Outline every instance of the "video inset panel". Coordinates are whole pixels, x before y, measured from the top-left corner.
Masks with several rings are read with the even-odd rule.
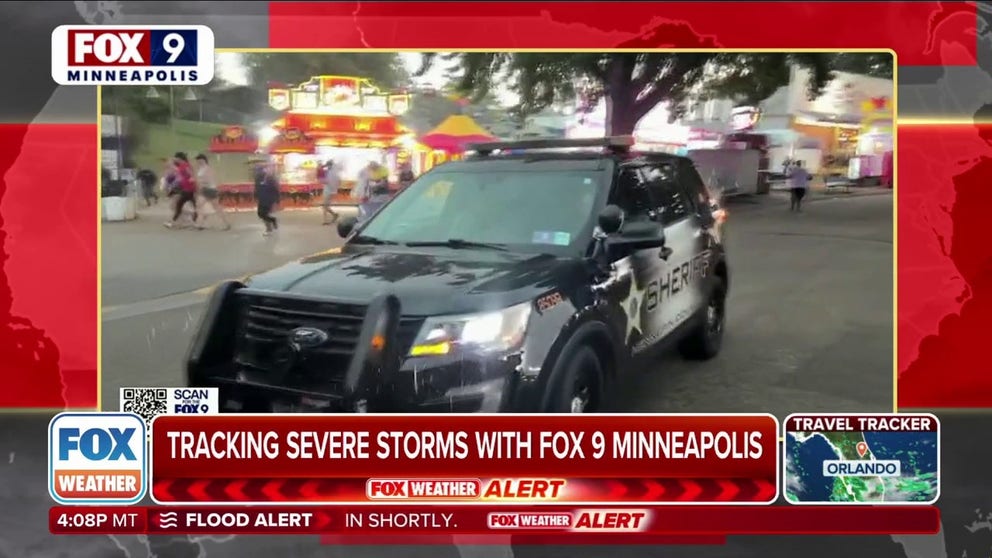
[[[893,56],[884,52],[538,52],[400,53],[227,51],[217,54],[215,81],[207,86],[103,87],[101,98],[103,145],[103,385],[105,408],[113,408],[122,387],[162,385],[220,389],[219,403],[209,412],[744,412],[886,412],[893,406],[893,125],[896,108]]]

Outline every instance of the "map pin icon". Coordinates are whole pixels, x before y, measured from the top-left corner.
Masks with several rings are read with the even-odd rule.
[[[867,442],[861,441],[856,444],[856,450],[860,457],[864,457],[868,451],[868,447]]]

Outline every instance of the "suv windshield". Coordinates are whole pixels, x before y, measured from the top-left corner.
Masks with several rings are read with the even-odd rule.
[[[456,170],[437,169],[420,177],[372,218],[361,231],[359,235],[383,241],[407,244],[436,243],[454,247],[480,243],[507,246],[520,251],[564,253],[587,248],[587,236],[592,228],[596,205],[608,172],[600,169],[533,169],[520,164],[504,170],[491,166],[459,165]]]

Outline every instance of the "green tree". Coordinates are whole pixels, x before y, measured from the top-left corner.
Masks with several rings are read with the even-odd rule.
[[[659,103],[666,102],[672,107],[672,118],[678,117],[689,98],[726,97],[742,100],[763,100],[789,81],[791,66],[798,65],[810,69],[808,87],[811,97],[820,94],[832,77],[833,55],[809,53],[793,54],[734,54],[713,52],[673,53],[476,53],[426,54],[417,75],[422,75],[439,61],[460,66],[461,73],[456,85],[458,89],[473,98],[484,97],[501,83],[510,83],[509,88],[520,97],[519,114],[533,114],[558,102],[568,103],[580,98],[580,105],[593,106],[601,99],[606,99],[606,134],[623,135],[632,133],[637,122]]]
[[[147,96],[148,88],[131,86],[108,86],[101,89],[101,114],[121,116],[126,122],[124,136],[120,138],[124,147],[122,151],[125,166],[133,166],[133,156],[149,143],[148,124],[167,124],[171,119],[168,96],[161,93],[159,97],[151,98]]]
[[[265,88],[267,82],[278,82],[292,84],[302,83],[314,76],[323,75],[338,75],[368,78],[376,85],[387,89],[407,87],[409,76],[398,54],[390,53],[327,52],[327,53],[244,53],[242,61],[247,69],[252,85],[258,88]]]
[[[893,78],[894,57],[889,53],[838,53],[833,56],[832,66],[835,71],[847,72],[889,79]]]
[[[117,114],[146,123],[165,124],[169,122],[170,117],[169,98],[166,90],[160,91],[158,97],[148,97],[149,88],[132,86],[108,86],[101,89],[101,109],[104,114]]]

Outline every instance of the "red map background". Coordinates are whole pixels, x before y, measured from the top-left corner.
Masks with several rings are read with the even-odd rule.
[[[992,198],[992,125],[903,126],[899,132],[898,257],[899,402],[901,407],[982,407],[992,405],[992,369],[983,356],[992,320],[992,243],[989,239]],[[976,114],[976,120],[987,122],[992,119],[992,104]]]

